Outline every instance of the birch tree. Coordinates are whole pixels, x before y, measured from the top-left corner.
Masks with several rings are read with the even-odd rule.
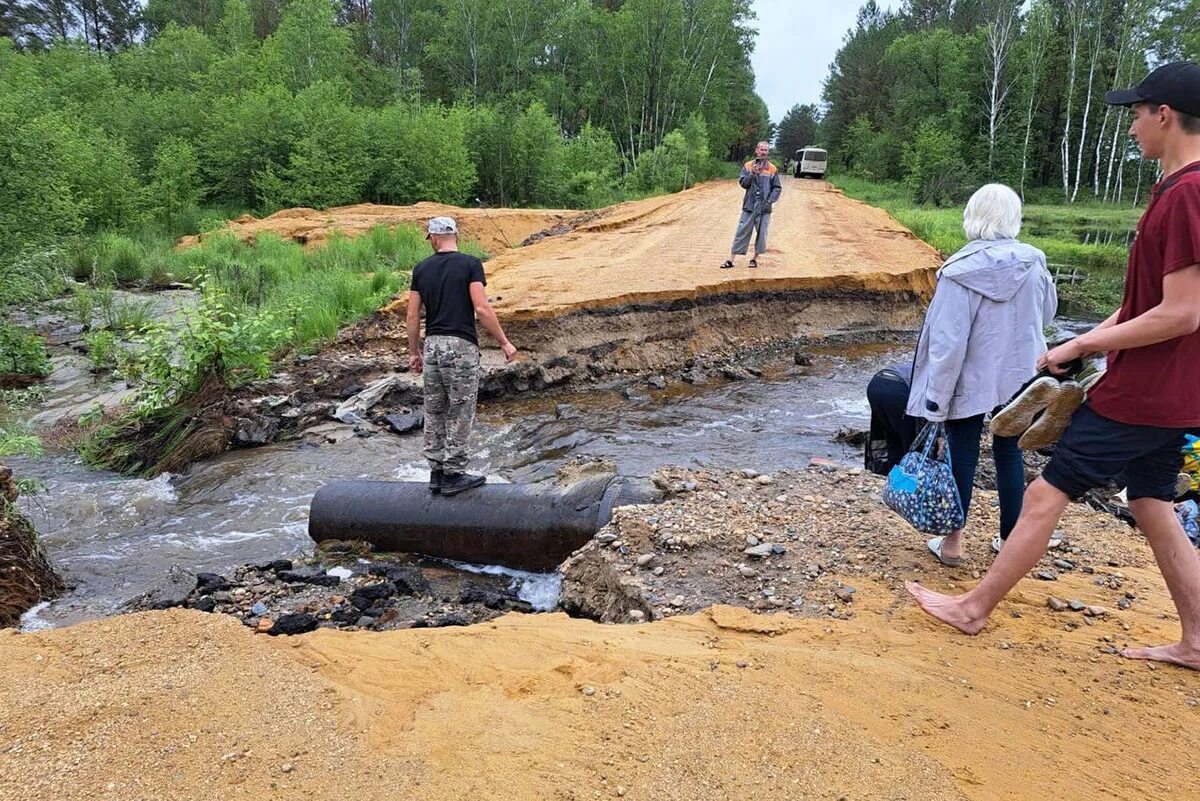
[[[1025,114],[1020,181],[1020,193],[1023,201],[1025,198],[1025,190],[1029,169],[1029,153],[1033,130],[1033,122],[1042,83],[1047,51],[1052,34],[1053,14],[1048,2],[1034,2],[1026,18],[1026,27],[1024,38],[1025,51],[1023,79],[1025,98]]]
[[[1006,105],[1012,85],[1008,73],[1008,63],[1016,38],[1018,23],[1017,6],[1005,0],[998,0],[993,7],[994,15],[984,30],[988,95],[987,109],[988,121],[988,152],[987,171],[990,177],[994,170],[996,142],[999,128],[1006,114]]]

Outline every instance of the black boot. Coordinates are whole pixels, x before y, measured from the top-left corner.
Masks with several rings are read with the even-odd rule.
[[[486,477],[467,473],[444,473],[440,492],[444,496],[453,496],[471,489],[481,486],[486,483]]]
[[[442,468],[436,468],[430,470],[429,487],[432,494],[437,494],[441,493],[444,480],[444,474]]]

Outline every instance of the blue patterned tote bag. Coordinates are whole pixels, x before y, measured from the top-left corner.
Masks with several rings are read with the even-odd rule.
[[[912,448],[890,472],[883,493],[883,502],[919,531],[932,535],[947,535],[964,526],[965,517],[951,467],[951,456],[944,423],[928,423],[918,436]]]

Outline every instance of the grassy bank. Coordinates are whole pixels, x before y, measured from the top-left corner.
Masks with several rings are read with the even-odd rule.
[[[1089,314],[1108,314],[1120,303],[1128,251],[1127,240],[1141,214],[1141,208],[1107,205],[1075,205],[1027,204],[1024,208],[1024,222],[1021,239],[1044,251],[1050,264],[1067,272],[1076,269],[1088,276],[1083,282],[1060,285],[1060,298],[1069,309]],[[877,183],[854,177],[841,175],[830,178],[831,182],[851,197],[884,209],[924,241],[948,256],[966,243],[962,227],[962,208],[938,208],[918,205],[911,198],[904,186],[898,183]]]

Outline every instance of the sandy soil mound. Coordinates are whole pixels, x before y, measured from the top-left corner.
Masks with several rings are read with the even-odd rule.
[[[843,799],[1181,799],[1198,797],[1200,780],[1192,769],[1200,704],[1200,675],[1172,667],[1125,661],[1114,653],[1123,644],[1177,639],[1178,623],[1143,542],[1122,525],[1079,506],[1065,522],[1069,539],[1084,546],[1059,553],[1079,564],[1051,581],[1025,580],[979,638],[966,638],[933,625],[897,587],[914,576],[936,587],[963,587],[985,563],[982,535],[972,540],[972,563],[952,572],[921,556],[919,537],[858,515],[861,476],[811,472],[769,484],[736,476],[678,475],[697,484],[663,507],[640,507],[620,525],[630,574],[668,567],[657,592],[690,594],[666,619],[642,625],[603,625],[562,616],[512,614],[474,627],[370,633],[321,630],[295,638],[267,638],[227,616],[180,610],[137,614],[34,635],[0,631],[0,799],[432,799]],[[675,615],[706,592],[749,603],[791,583],[835,616],[795,617],[724,606]],[[696,541],[637,566],[638,531],[685,527]],[[754,577],[737,571],[748,532],[787,542],[787,555],[758,560]],[[794,504],[795,536],[763,517],[780,490],[819,492]],[[1108,606],[1099,617],[1046,608],[1050,594]],[[993,515],[982,514],[973,527],[994,526]],[[705,496],[728,494],[726,508]],[[835,595],[853,584],[852,600]]]
[[[269,232],[307,246],[319,246],[336,233],[352,236],[366,233],[376,226],[394,226],[401,223],[422,225],[434,216],[453,216],[465,236],[478,242],[491,254],[521,245],[526,239],[549,229],[570,224],[575,218],[591,216],[577,211],[465,208],[436,203],[423,202],[409,206],[392,206],[372,204],[360,204],[321,210],[306,208],[286,209],[261,219],[247,214],[230,222],[226,229],[243,240],[252,241],[260,233]],[[200,243],[205,235],[183,237],[177,244],[183,248]]]

